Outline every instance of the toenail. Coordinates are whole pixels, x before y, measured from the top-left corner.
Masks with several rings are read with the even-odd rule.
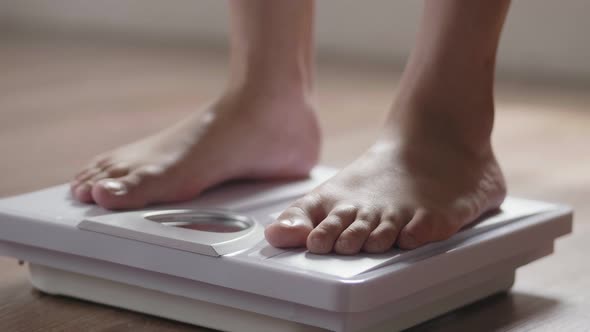
[[[103,187],[114,195],[119,196],[124,195],[127,193],[127,189],[123,183],[119,181],[111,180],[107,180],[102,183]]]
[[[295,217],[296,218],[290,219],[284,219],[278,222],[284,226],[291,227],[302,227],[306,225],[307,225],[304,219]]]
[[[295,224],[292,220],[286,219],[279,221],[280,224],[284,226],[291,227],[295,225]]]

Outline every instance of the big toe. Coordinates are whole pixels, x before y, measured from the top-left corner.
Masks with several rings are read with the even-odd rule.
[[[312,230],[317,221],[321,219],[322,208],[319,201],[315,200],[312,196],[309,195],[296,202],[288,208],[278,217],[276,221],[268,226],[265,231],[265,236],[268,242],[273,246],[281,248],[300,247],[305,247],[308,235]]]
[[[272,246],[281,248],[298,247],[302,247],[306,244],[306,239],[312,227],[308,226],[311,221],[299,218],[280,218],[278,221],[271,224],[265,229],[265,236],[267,240]]]
[[[105,208],[113,210],[121,209],[138,208],[143,206],[147,203],[142,203],[136,197],[142,193],[136,188],[141,186],[130,182],[123,178],[109,178],[98,181],[92,188],[92,196],[94,201],[99,205]],[[131,195],[131,189],[133,189],[133,195]]]
[[[126,176],[118,178],[107,178],[99,181],[92,187],[92,196],[94,201],[99,205],[107,209],[114,210],[142,208],[149,204],[153,203],[160,202],[159,198],[163,193],[168,192],[166,183],[161,183],[161,177],[151,174],[137,172],[133,172]]]

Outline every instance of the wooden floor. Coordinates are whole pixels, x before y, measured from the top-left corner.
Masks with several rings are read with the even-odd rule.
[[[217,95],[224,83],[225,71],[225,55],[188,48],[151,48],[129,45],[113,45],[72,42],[47,42],[14,40],[0,43],[0,196],[7,196],[65,182],[93,155],[153,132],[176,121]],[[575,206],[576,214],[574,234],[558,241],[555,254],[519,270],[512,294],[485,300],[417,327],[412,331],[590,331],[590,136],[590,85],[571,88],[504,82],[499,82],[496,129],[494,134],[495,146],[508,177],[511,194],[567,203]],[[398,75],[393,68],[347,62],[325,61],[319,65],[318,94],[321,121],[325,130],[323,163],[342,167],[366,148],[373,140],[395,91]],[[26,278],[26,270],[13,259],[0,258],[0,331],[199,331],[203,329],[80,301],[43,295],[32,289]]]

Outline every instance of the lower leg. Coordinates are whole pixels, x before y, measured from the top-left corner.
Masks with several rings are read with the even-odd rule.
[[[104,207],[112,209],[138,208],[153,203],[170,202],[191,199],[207,188],[227,180],[238,178],[271,178],[304,176],[317,161],[319,150],[319,130],[310,99],[313,76],[311,63],[312,53],[311,25],[312,1],[266,0],[239,1],[231,0],[232,21],[230,81],[225,92],[202,112],[197,112],[179,123],[152,136],[99,156],[74,179],[71,192],[82,202],[95,202]]]
[[[456,134],[457,143],[474,143],[479,150],[482,142],[489,141],[493,124],[494,111],[493,90],[496,53],[502,27],[509,5],[509,0],[489,2],[466,2],[459,0],[427,1],[425,5],[423,17],[416,44],[403,75],[398,95],[389,120],[407,125],[406,135],[421,134],[419,129],[411,126],[441,121],[460,127],[453,127],[444,132],[445,136]]]
[[[296,98],[306,99],[311,97],[313,81],[313,43],[312,26],[314,5],[312,0],[296,1],[280,0],[276,1],[268,0],[258,0],[248,1],[232,0],[230,3],[232,32],[231,37],[231,77],[229,89],[241,91],[245,88],[251,89],[253,93],[276,94],[282,97],[286,94],[292,95]]]
[[[334,251],[344,254],[352,254],[359,251],[380,252],[387,250],[394,244],[407,249],[447,238],[485,212],[498,207],[505,197],[505,186],[502,174],[491,149],[490,136],[493,124],[493,76],[496,50],[501,29],[510,1],[495,1],[427,0],[417,43],[404,72],[399,93],[380,138],[372,148],[330,180],[286,210],[275,223],[267,228],[266,235],[271,244],[282,247],[307,246],[310,251],[320,253]]]

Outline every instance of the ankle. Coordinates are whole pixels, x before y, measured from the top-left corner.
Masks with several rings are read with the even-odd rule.
[[[454,98],[447,95],[441,96],[435,94],[424,94],[423,98],[416,96],[400,98],[394,103],[387,122],[389,128],[394,129],[390,132],[405,140],[446,145],[450,145],[467,153],[476,156],[482,156],[489,155],[491,151],[491,136],[494,118],[494,106],[492,98],[483,98],[479,100],[466,102],[460,95]]]
[[[279,118],[286,122],[293,117],[298,118],[304,117],[315,120],[315,103],[313,99],[312,91],[307,87],[306,83],[296,79],[291,80],[283,78],[277,79],[270,77],[258,76],[258,74],[253,74],[244,79],[232,80],[216,103],[221,106],[220,108],[231,112],[235,111],[252,119],[257,119],[265,121],[275,120]]]
[[[294,81],[288,82],[262,78],[253,78],[240,82],[233,82],[228,85],[223,93],[223,97],[231,99],[237,99],[262,102],[266,103],[275,101],[287,104],[313,104],[313,92],[300,82]]]
[[[313,85],[313,71],[305,57],[302,55],[281,55],[276,59],[266,59],[267,55],[264,57],[254,57],[254,59],[242,60],[240,62],[232,61],[230,80],[227,90],[245,92],[249,94],[269,96],[279,96],[282,98],[308,98],[312,95]]]

